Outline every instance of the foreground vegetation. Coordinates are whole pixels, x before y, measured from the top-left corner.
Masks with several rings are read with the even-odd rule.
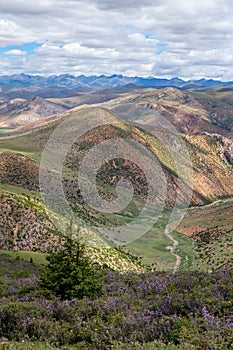
[[[233,324],[232,304],[233,300],[233,271],[221,271],[210,273],[196,272],[179,272],[175,274],[162,272],[148,272],[143,274],[129,273],[120,273],[107,269],[103,270],[101,279],[102,293],[92,298],[86,297],[80,299],[62,300],[57,296],[45,297],[39,283],[41,274],[41,265],[16,259],[4,253],[1,257],[0,282],[0,339],[0,349],[149,349],[231,349],[233,342],[232,328]]]

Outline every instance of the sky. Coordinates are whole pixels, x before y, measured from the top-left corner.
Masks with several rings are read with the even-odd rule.
[[[22,73],[48,75],[58,74],[87,75],[104,75],[120,74],[130,76],[152,76],[165,78],[179,77],[186,80],[190,79],[211,78],[225,81],[233,79],[233,4],[231,0],[42,0],[35,2],[31,0],[0,0],[0,75]]]

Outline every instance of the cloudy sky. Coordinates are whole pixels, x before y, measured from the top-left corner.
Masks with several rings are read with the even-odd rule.
[[[233,4],[231,0],[42,0],[35,2],[31,0],[0,0],[0,75],[7,74],[21,73],[50,75],[51,74],[69,73],[75,75],[84,74],[88,75],[97,74],[121,74],[131,76],[181,77],[185,79],[210,78],[225,80],[233,80]]]

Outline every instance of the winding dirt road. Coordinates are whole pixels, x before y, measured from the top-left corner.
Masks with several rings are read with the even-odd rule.
[[[173,273],[174,273],[179,269],[181,262],[181,257],[177,254],[175,253],[177,248],[179,244],[180,243],[176,240],[174,238],[169,232],[169,228],[166,227],[164,233],[173,243],[173,245],[171,246],[167,246],[167,248],[170,252],[172,255],[176,257],[176,262],[173,269]]]

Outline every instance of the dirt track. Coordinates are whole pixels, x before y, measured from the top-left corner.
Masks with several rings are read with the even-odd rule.
[[[176,240],[174,238],[169,232],[169,228],[167,226],[164,233],[173,243],[173,245],[171,246],[167,246],[167,248],[170,252],[172,255],[176,257],[176,262],[173,269],[173,273],[174,273],[178,270],[181,263],[181,257],[177,254],[175,253],[177,248],[179,244],[180,243]]]

